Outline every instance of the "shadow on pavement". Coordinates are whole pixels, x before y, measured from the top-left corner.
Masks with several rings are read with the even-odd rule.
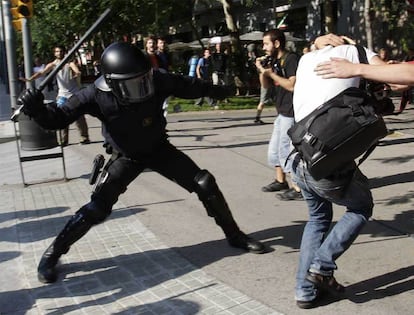
[[[397,184],[414,182],[414,171],[409,171],[409,172],[390,175],[389,176],[379,177],[369,178],[369,183],[370,189],[373,189],[386,186]]]
[[[409,266],[394,271],[359,282],[351,285],[346,288],[347,296],[348,299],[355,303],[364,303],[373,300],[382,299],[386,297],[396,295],[413,290],[414,290],[414,279],[412,278],[414,275],[414,266]]]

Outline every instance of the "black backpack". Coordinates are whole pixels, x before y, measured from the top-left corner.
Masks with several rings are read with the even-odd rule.
[[[352,87],[347,89],[320,106],[307,116],[295,124],[287,131],[295,148],[291,153],[298,152],[307,165],[309,173],[317,180],[331,176],[341,171],[350,162],[363,155],[359,163],[360,165],[375,148],[379,140],[387,135],[387,129],[381,116],[375,112],[377,100],[364,89]]]

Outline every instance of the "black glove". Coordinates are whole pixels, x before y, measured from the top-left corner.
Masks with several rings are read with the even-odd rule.
[[[21,106],[22,105],[23,105],[22,109],[21,109],[23,113],[31,117],[35,117],[44,107],[44,96],[41,91],[34,88],[30,88],[23,91],[20,95],[17,100],[17,105]]]

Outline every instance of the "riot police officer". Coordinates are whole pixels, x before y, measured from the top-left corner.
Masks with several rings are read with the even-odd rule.
[[[24,105],[23,112],[34,119],[38,124],[47,129],[61,129],[73,122],[81,115],[88,114],[102,120],[104,140],[112,150],[112,155],[105,167],[88,203],[83,206],[72,216],[53,242],[46,250],[41,259],[38,268],[38,279],[45,283],[55,282],[57,278],[57,271],[55,267],[61,255],[67,253],[71,245],[84,236],[93,225],[101,223],[110,215],[113,205],[117,202],[119,195],[126,191],[127,187],[145,168],[149,168],[174,181],[190,192],[196,192],[208,213],[222,229],[230,245],[254,253],[263,253],[267,251],[264,245],[243,233],[239,228],[213,176],[209,171],[200,169],[187,155],[180,151],[167,140],[166,123],[162,107],[164,99],[171,95],[182,98],[197,98],[206,96],[222,100],[234,93],[229,87],[215,86],[206,81],[170,73],[163,73],[153,70],[148,59],[137,47],[127,43],[116,42],[107,47],[101,56],[101,65],[102,75],[93,84],[73,95],[62,107],[44,106],[42,93],[34,89],[25,90],[18,99],[19,104]]]

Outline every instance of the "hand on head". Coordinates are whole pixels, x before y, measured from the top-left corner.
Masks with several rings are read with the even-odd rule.
[[[337,46],[345,44],[351,44],[355,46],[356,42],[350,38],[346,36],[340,35],[336,35],[331,33],[329,34],[323,35],[316,38],[314,44],[317,49],[321,49],[328,45],[336,47]]]

